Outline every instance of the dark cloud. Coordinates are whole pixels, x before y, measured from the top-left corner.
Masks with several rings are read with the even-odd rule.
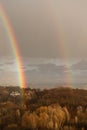
[[[72,65],[71,68],[75,70],[87,70],[87,60],[82,60],[78,62],[77,63]]]

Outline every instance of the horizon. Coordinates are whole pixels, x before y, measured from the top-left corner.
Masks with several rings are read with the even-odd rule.
[[[42,88],[46,86],[48,86],[50,88],[52,87],[61,85],[68,86],[85,87],[87,83],[86,78],[87,67],[85,68],[84,68],[87,64],[87,60],[85,59],[74,59],[67,63],[64,62],[66,61],[59,59],[55,58],[57,59],[50,58],[52,59],[44,58],[32,58],[26,57],[28,58],[23,58],[23,64],[22,68],[26,76],[27,81],[29,81],[30,82],[26,82],[26,86],[30,86],[29,85],[33,88],[37,87]],[[0,68],[1,72],[4,75],[0,78],[2,79],[2,83],[0,80],[0,85],[2,86],[4,85],[9,86],[19,86],[18,82],[17,82],[18,80],[16,74],[17,76],[18,71],[16,67],[15,59],[14,61],[10,56],[8,59],[2,58],[2,60]],[[66,80],[65,78],[66,74],[67,74],[72,77],[72,78],[68,85]],[[5,80],[5,76],[6,78],[8,74],[8,77],[6,81]],[[68,68],[66,70],[66,64]],[[10,76],[11,74],[11,78]],[[16,80],[16,82],[14,81]],[[15,78],[16,76],[16,79]],[[74,79],[75,78],[77,79]]]

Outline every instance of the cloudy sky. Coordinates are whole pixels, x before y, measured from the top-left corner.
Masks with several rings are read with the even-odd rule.
[[[20,50],[22,56],[33,57],[40,57],[61,58],[61,54],[63,50],[60,46],[63,46],[64,50],[68,53],[68,57],[82,57],[87,56],[87,9],[86,4],[87,6],[87,1],[85,0],[65,0],[17,0],[1,0],[1,2],[11,23],[13,29],[15,34],[18,41],[19,50]],[[5,29],[3,25],[3,22],[0,18],[0,36],[1,34],[0,43],[1,47],[0,48],[0,55],[10,55],[12,54],[9,41],[8,36],[5,31]]]
[[[2,4],[8,18],[10,22],[18,43],[19,50],[22,58],[26,59],[30,58],[30,59],[34,58],[34,64],[32,60],[28,64],[26,60],[26,65],[24,66],[26,72],[27,69],[26,76],[28,72],[30,70],[32,70],[32,67],[28,68],[30,64],[32,64],[36,65],[37,63],[38,62],[40,68],[40,63],[42,62],[42,58],[44,58],[44,63],[52,63],[59,64],[60,62],[59,60],[67,58],[69,62],[70,61],[75,58],[86,59],[87,55],[87,6],[87,1],[85,0],[33,0],[0,0],[0,4]],[[8,75],[12,75],[14,77],[9,78],[9,82],[16,76],[15,71],[12,71],[12,67],[15,67],[15,62],[11,59],[7,61],[9,62],[3,62],[6,60],[5,56],[8,59],[13,56],[14,58],[13,50],[12,50],[10,41],[2,20],[0,16],[0,50],[1,64],[5,64],[4,65],[4,76],[5,78],[8,70]],[[30,79],[35,79],[35,73],[32,72]],[[0,68],[0,72],[2,75],[3,65],[1,65]],[[34,70],[38,71],[37,66],[32,66],[34,67],[33,70]],[[40,58],[39,63],[36,59]],[[58,77],[55,77],[56,81],[57,81]],[[55,58],[58,59],[58,61],[55,61]],[[47,74],[47,78],[51,79],[50,78]],[[40,77],[41,79],[41,73],[39,73]]]

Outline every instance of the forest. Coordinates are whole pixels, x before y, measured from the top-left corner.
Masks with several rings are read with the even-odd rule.
[[[46,130],[87,130],[87,90],[81,89],[76,88],[76,89],[65,87],[59,87],[48,89],[42,89],[44,90],[39,89],[23,88],[22,90],[18,87],[14,87],[10,86],[6,87],[1,86],[0,89],[0,130]]]

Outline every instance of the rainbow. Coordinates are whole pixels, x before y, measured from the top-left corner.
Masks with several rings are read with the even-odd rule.
[[[65,42],[67,42],[65,38],[65,34],[63,34],[63,31],[61,27],[61,24],[58,18],[58,14],[55,12],[57,12],[55,2],[54,4],[53,0],[50,0],[50,3],[49,1],[45,4],[48,4],[48,9],[50,6],[50,12],[52,16],[54,29],[55,36],[55,40],[57,43],[58,49],[59,47],[60,49],[60,54],[62,59],[64,59],[66,64],[65,65],[65,70],[66,72],[64,76],[67,86],[70,87],[71,85],[71,80],[72,80],[70,67],[68,63],[68,55],[69,57],[68,51],[65,45]],[[0,16],[4,24],[6,30],[8,34],[12,48],[13,49],[17,64],[18,71],[18,75],[21,88],[25,88],[26,86],[25,78],[24,73],[22,67],[22,62],[20,54],[18,48],[18,44],[14,34],[10,23],[6,14],[2,5],[0,3]],[[59,42],[60,44],[59,46],[58,44]]]
[[[11,25],[7,16],[3,7],[1,3],[0,4],[0,17],[2,21],[4,26],[9,38],[11,45],[14,55],[17,65],[18,73],[19,82],[19,86],[22,88],[25,88],[26,86],[25,77],[22,67],[22,61],[18,47],[18,44],[15,36]]]
[[[54,29],[55,37],[55,41],[57,44],[58,49],[59,47],[58,51],[60,48],[60,53],[61,59],[63,59],[65,63],[64,69],[65,71],[64,78],[66,82],[66,86],[69,87],[71,87],[71,83],[73,79],[71,76],[72,76],[72,71],[71,71],[68,59],[69,57],[69,52],[67,48],[69,48],[65,46],[65,44],[67,41],[65,34],[63,33],[64,31],[61,26],[61,24],[60,20],[58,16],[58,11],[55,9],[57,8],[55,2],[52,0],[49,1],[51,2],[48,2],[48,9],[50,6],[50,11],[52,16]]]

